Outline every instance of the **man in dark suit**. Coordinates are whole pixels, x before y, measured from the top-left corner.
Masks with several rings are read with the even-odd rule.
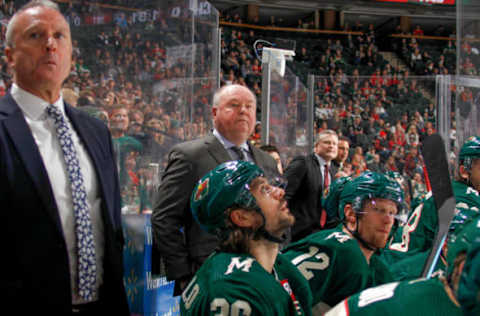
[[[70,27],[54,2],[37,1],[26,4],[10,20],[7,29],[5,56],[13,73],[13,84],[10,91],[0,102],[0,199],[2,228],[0,232],[4,260],[0,264],[3,274],[0,290],[3,310],[26,314],[87,315],[107,314],[129,315],[128,306],[123,281],[122,247],[123,241],[120,218],[120,195],[110,136],[105,124],[65,104],[60,93],[62,84],[70,72],[72,49]]]
[[[211,170],[221,163],[232,160],[246,160],[254,162],[269,175],[277,174],[276,162],[267,153],[252,146],[246,141],[253,132],[256,120],[256,99],[254,95],[248,88],[238,85],[229,85],[221,88],[214,94],[212,111],[214,127],[213,133],[203,138],[179,144],[173,147],[169,153],[168,164],[162,177],[152,216],[152,223],[153,235],[159,250],[165,261],[166,272],[168,280],[175,280],[174,295],[179,295],[204,261],[214,250],[218,243],[217,238],[213,235],[206,233],[192,217],[190,209],[190,196],[198,180]]]
[[[321,200],[325,193],[325,189],[324,184],[330,184],[333,178],[331,171],[331,162],[337,155],[338,137],[335,131],[331,130],[324,130],[318,134],[313,154],[305,156],[298,156],[293,159],[287,167],[285,171],[285,176],[288,181],[285,196],[291,211],[294,215],[296,219],[291,231],[291,237],[292,241],[296,241],[322,228],[326,220],[326,214],[322,217]]]

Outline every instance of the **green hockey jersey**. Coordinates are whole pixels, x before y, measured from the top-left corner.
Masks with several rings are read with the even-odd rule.
[[[182,294],[180,302],[181,315],[199,316],[204,315],[263,315],[267,316],[286,315],[311,315],[311,309],[312,297],[306,280],[290,262],[279,254],[274,265],[274,273],[269,273],[257,262],[255,258],[247,254],[236,254],[219,252],[210,256],[205,262]]]
[[[478,191],[469,186],[457,181],[453,181],[452,185],[456,201],[456,206],[455,215],[451,223],[450,228],[450,232],[454,233],[466,222],[478,217],[480,214],[480,195]]]
[[[428,251],[432,246],[435,235],[438,225],[438,218],[434,200],[430,191],[426,196],[422,203],[418,204],[410,213],[407,223],[397,229],[393,238],[386,248],[383,253],[385,260],[391,264],[397,263],[401,260],[405,259],[412,255],[422,252]]]
[[[393,280],[387,267],[377,254],[373,255],[368,263],[360,248],[358,241],[345,232],[344,233],[339,225],[337,228],[321,231],[310,235],[288,246],[283,252],[288,259],[298,268],[308,281],[313,295],[313,305],[322,304],[333,306],[345,298],[366,288],[389,282]]]
[[[425,251],[416,253],[404,259],[390,265],[390,269],[392,274],[395,281],[400,281],[416,279],[422,276],[423,269],[429,255],[431,251]],[[445,276],[446,262],[445,256],[440,256],[434,269],[433,276]]]
[[[429,315],[442,316],[462,316],[462,310],[451,299],[447,293],[444,284],[437,278],[421,279],[407,281],[390,283],[367,289],[346,299],[325,314],[325,316],[404,316],[425,316]]]
[[[460,281],[458,292],[458,299],[466,316],[480,315],[480,220],[478,220],[475,225],[478,230],[469,250],[467,254],[467,258],[465,263]]]
[[[390,264],[395,264],[413,255],[430,250],[433,245],[433,241],[438,225],[438,218],[434,200],[430,191],[424,201],[411,211],[407,224],[397,230],[394,237],[383,254],[385,260]],[[453,181],[452,186],[456,202],[455,215],[450,226],[450,235],[454,234],[462,226],[464,222],[480,215],[480,197],[479,192],[469,186],[457,181]]]

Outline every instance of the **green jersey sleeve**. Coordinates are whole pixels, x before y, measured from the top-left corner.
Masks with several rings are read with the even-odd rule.
[[[397,282],[385,284],[380,286],[367,289],[346,299],[327,312],[325,316],[370,316],[374,315],[391,316],[423,316],[427,315],[446,316],[461,316],[463,311],[451,300],[446,291],[443,283],[436,278],[431,279],[419,279],[411,281]]]
[[[474,240],[468,253],[460,281],[458,292],[458,299],[466,316],[480,315],[480,232]],[[479,233],[480,231],[479,220],[477,226]]]
[[[450,232],[454,233],[466,222],[479,216],[480,214],[480,195],[478,191],[473,188],[455,180],[452,185],[456,201],[456,206],[455,215],[451,223],[450,228]]]

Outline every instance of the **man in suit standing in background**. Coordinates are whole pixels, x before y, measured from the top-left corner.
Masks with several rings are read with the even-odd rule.
[[[32,1],[20,9],[10,20],[7,28],[5,55],[13,75],[13,84],[10,91],[0,102],[0,203],[3,207],[0,217],[4,227],[0,233],[5,259],[0,262],[0,270],[4,272],[0,286],[3,309],[23,314],[87,315],[113,314],[130,315],[124,287],[122,254],[123,240],[120,217],[120,195],[110,133],[103,123],[64,103],[60,90],[70,71],[72,55],[70,27],[53,1]]]
[[[315,146],[314,151],[311,155],[295,157],[286,168],[285,175],[288,181],[285,196],[291,211],[294,215],[296,219],[291,231],[291,235],[292,241],[296,241],[310,234],[323,228],[326,220],[326,212],[323,216],[321,208],[321,200],[326,194],[327,189],[333,178],[330,165],[332,160],[337,156],[338,144],[338,137],[335,131],[331,130],[324,130],[318,134]]]
[[[265,152],[249,144],[247,140],[254,130],[256,119],[256,99],[254,94],[246,87],[239,85],[228,85],[219,89],[214,95],[212,111],[214,128],[213,132],[205,137],[176,145],[170,150],[167,166],[163,174],[157,195],[152,216],[152,226],[154,238],[160,252],[165,261],[167,279],[175,281],[174,295],[179,295],[202,264],[213,251],[219,242],[215,235],[205,233],[192,217],[189,204],[191,194],[198,180],[211,170],[221,163],[232,160],[244,160],[253,162],[263,169],[267,175],[277,174],[276,162]]]

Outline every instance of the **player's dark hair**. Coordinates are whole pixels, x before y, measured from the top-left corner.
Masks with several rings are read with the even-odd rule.
[[[269,152],[275,152],[279,154],[280,154],[278,148],[276,146],[272,145],[261,145],[259,148],[264,151]]]
[[[453,262],[453,267],[454,265],[453,271],[448,275],[447,276],[447,281],[450,286],[454,292],[456,295],[458,291],[458,288],[462,271],[460,268],[461,263],[465,261],[467,256],[467,255],[466,251],[461,251],[457,256]]]
[[[237,209],[237,207],[231,207],[225,211],[227,215],[225,218],[226,224],[226,228],[223,232],[219,237],[220,241],[218,248],[219,252],[240,253],[249,253],[250,250],[249,245],[249,240],[256,240],[260,238],[259,232],[251,228],[247,227],[239,227],[232,222],[229,215],[232,210]]]

